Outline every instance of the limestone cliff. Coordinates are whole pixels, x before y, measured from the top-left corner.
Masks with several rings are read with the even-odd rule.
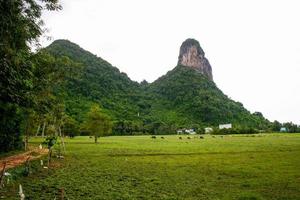
[[[212,71],[211,65],[205,56],[205,54],[198,41],[193,39],[186,39],[182,44],[180,48],[180,51],[178,60],[178,64],[181,65],[193,68],[200,72],[204,75],[210,80],[213,80]]]

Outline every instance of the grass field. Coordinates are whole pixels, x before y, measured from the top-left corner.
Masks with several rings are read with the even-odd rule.
[[[30,199],[54,199],[60,188],[65,188],[66,199],[183,199],[228,199],[247,200],[266,199],[295,200],[300,199],[300,134],[269,134],[265,135],[204,136],[204,139],[194,138],[188,139],[185,135],[181,141],[177,136],[164,136],[164,140],[159,137],[152,139],[148,136],[108,137],[100,138],[100,144],[94,144],[92,139],[88,137],[77,137],[73,139],[66,139],[67,153],[64,160],[55,160],[55,169],[41,170],[29,176],[19,179],[23,186],[25,195]],[[1,191],[0,199],[19,199],[17,195],[18,189],[18,180]],[[32,144],[37,144],[41,139],[31,139]]]

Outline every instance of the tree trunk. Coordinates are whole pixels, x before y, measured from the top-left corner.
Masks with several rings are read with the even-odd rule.
[[[66,149],[65,151],[65,145],[62,132],[60,126],[59,128],[59,132],[61,139],[62,144],[64,153],[65,153]]]
[[[48,153],[48,163],[47,164],[48,168],[49,168],[51,160],[52,154],[52,147],[50,147]]]
[[[37,137],[40,131],[40,127],[41,127],[39,123],[36,133],[35,137],[36,135]]]
[[[25,134],[24,147],[25,151],[29,150],[28,149],[28,137],[29,139],[28,132],[28,125],[29,127],[28,121],[28,117],[27,117],[25,130]]]
[[[29,136],[27,135],[25,135],[24,148],[26,152],[28,149],[28,142],[29,138],[28,140]]]
[[[59,135],[58,130],[57,126],[58,128],[58,126],[56,122],[56,117],[54,117],[54,121],[53,124],[55,131],[55,136],[58,136]]]
[[[46,122],[44,120],[42,132],[42,137],[44,137],[45,130],[46,124]]]

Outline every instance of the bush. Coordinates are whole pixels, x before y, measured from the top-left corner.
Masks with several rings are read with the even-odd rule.
[[[222,129],[214,129],[212,133],[213,134],[218,135],[235,134],[252,134],[259,133],[259,131],[253,128],[250,128],[244,127],[242,128],[238,128]]]
[[[198,128],[196,132],[198,134],[205,134],[205,129],[203,128]]]

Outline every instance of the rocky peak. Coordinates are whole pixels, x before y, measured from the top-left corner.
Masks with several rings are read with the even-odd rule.
[[[180,51],[178,60],[178,64],[181,65],[193,68],[200,72],[207,77],[208,77],[209,80],[213,80],[212,71],[209,61],[205,58],[205,54],[198,41],[194,39],[186,39],[182,44],[180,48]]]

